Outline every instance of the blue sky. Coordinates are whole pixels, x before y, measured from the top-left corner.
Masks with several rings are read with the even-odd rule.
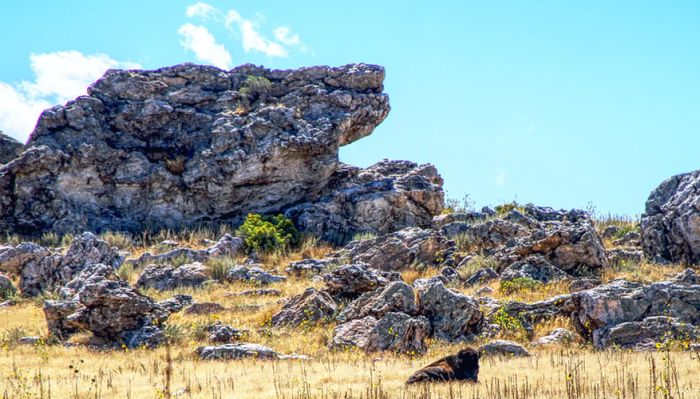
[[[387,69],[386,90],[392,102],[392,113],[373,135],[342,149],[341,160],[364,167],[384,158],[434,163],[442,174],[450,198],[470,194],[478,206],[514,200],[572,209],[593,203],[601,213],[641,214],[648,193],[666,177],[700,168],[700,2],[606,1],[469,2],[379,1],[205,1],[119,1],[109,2],[65,0],[58,2],[27,0],[0,3],[0,130],[25,139],[42,108],[77,96],[108,67],[157,67],[190,61],[227,67],[250,62],[278,69],[320,64],[337,65],[354,62],[380,63]]]

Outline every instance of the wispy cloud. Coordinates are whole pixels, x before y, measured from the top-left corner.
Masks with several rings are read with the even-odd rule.
[[[303,52],[307,52],[307,47],[302,42],[298,34],[294,34],[288,26],[278,26],[272,30],[273,39],[261,32],[260,22],[245,18],[235,9],[229,9],[225,13],[211,5],[203,2],[198,2],[186,8],[186,16],[193,18],[200,18],[204,20],[212,20],[223,24],[225,28],[240,37],[242,49],[246,52],[258,52],[273,57],[288,57],[291,49],[297,49]],[[191,47],[187,49],[194,51]]]
[[[32,54],[29,61],[34,77],[34,81],[22,81],[18,83],[0,82],[0,130],[19,140],[24,142],[32,131],[41,112],[52,105],[63,103],[80,95],[86,94],[89,85],[103,75],[105,71],[111,68],[121,68],[130,69],[141,68],[137,63],[117,61],[105,54],[94,54],[86,55],[76,51],[61,51],[49,53]]]
[[[178,28],[178,32],[181,37],[181,45],[187,50],[194,52],[195,56],[199,60],[224,69],[230,69],[232,63],[231,56],[227,49],[221,44],[217,42],[215,37],[204,26],[187,23]]]

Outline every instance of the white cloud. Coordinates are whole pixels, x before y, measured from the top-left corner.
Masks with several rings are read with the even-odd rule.
[[[187,7],[186,12],[186,16],[192,18],[192,17],[211,18],[216,18],[222,13],[211,5],[203,2],[198,2],[194,4]]]
[[[214,36],[204,26],[186,23],[177,30],[181,37],[181,44],[186,50],[193,51],[198,60],[209,63],[220,68],[226,69],[230,69],[232,63],[231,56],[227,49],[221,44],[217,42]]]
[[[499,172],[494,178],[496,183],[499,187],[503,187],[505,183],[506,179],[506,175],[507,176],[505,172]]]
[[[279,26],[273,30],[274,39],[271,39],[262,34],[257,23],[250,19],[243,18],[235,9],[228,10],[225,14],[211,5],[201,2],[199,2],[188,7],[186,11],[186,16],[191,17],[200,17],[204,19],[213,19],[219,22],[223,21],[224,26],[231,31],[237,30],[240,36],[242,46],[245,52],[256,51],[272,57],[289,57],[289,51],[293,46],[303,52],[307,52],[307,47],[302,43],[298,34],[293,34],[289,28],[285,26]],[[260,15],[258,20],[264,20],[264,16]]]
[[[301,41],[298,34],[291,34],[290,29],[285,26],[281,26],[276,28],[273,32],[276,39],[283,44],[288,45],[300,45]]]
[[[34,54],[30,55],[30,65],[34,75],[34,80],[15,83],[0,82],[0,130],[19,140],[24,142],[32,131],[41,112],[52,105],[63,103],[76,97],[87,93],[87,87],[93,82],[103,75],[105,71],[111,68],[124,68],[129,69],[140,68],[139,64],[117,61],[105,54],[97,54],[85,55],[77,51],[61,51],[52,53]]]

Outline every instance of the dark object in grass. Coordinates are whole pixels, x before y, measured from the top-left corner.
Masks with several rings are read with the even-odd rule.
[[[407,384],[434,382],[461,381],[478,382],[479,363],[479,353],[470,347],[459,351],[456,355],[452,355],[445,357],[430,364],[417,371],[407,380]]]

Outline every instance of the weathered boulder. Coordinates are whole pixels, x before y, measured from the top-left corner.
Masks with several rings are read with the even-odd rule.
[[[416,310],[415,295],[412,287],[402,281],[390,282],[386,287],[376,289],[374,292],[367,292],[349,304],[336,318],[342,323],[350,320],[363,318],[367,316],[372,316],[379,319],[387,313],[392,312],[399,312],[409,314],[415,314]]]
[[[673,262],[692,264],[700,263],[700,209],[698,205],[700,198],[700,170],[670,177],[652,191],[646,203],[645,211],[642,216],[641,221],[642,247],[647,256],[652,259],[658,257]]]
[[[607,225],[603,230],[601,236],[604,239],[612,239],[619,234],[621,230],[619,226],[613,225]]]
[[[323,276],[323,280],[326,286],[326,291],[334,297],[339,299],[344,298],[354,299],[367,292],[371,292],[378,288],[386,285],[393,281],[401,281],[400,273],[383,271],[372,268],[367,263],[354,263],[345,265]]]
[[[599,275],[609,264],[603,244],[592,224],[586,219],[577,223],[552,221],[543,223],[543,228],[536,230],[530,235],[517,239],[495,255],[497,259],[503,268],[532,255],[540,255],[553,265],[573,276],[586,276]]]
[[[291,262],[285,271],[288,275],[301,276],[318,275],[331,266],[337,263],[334,259],[305,259],[300,261]]]
[[[418,289],[418,303],[419,309],[418,313],[428,318],[432,327],[432,334],[439,339],[447,341],[458,341],[467,340],[480,332],[484,319],[484,314],[480,311],[478,302],[470,297],[447,288],[441,282],[437,281]]]
[[[324,189],[338,167],[338,148],[370,134],[389,112],[388,98],[383,92],[384,68],[375,65],[355,64],[336,68],[314,67],[295,70],[272,70],[246,65],[226,71],[214,67],[183,64],[150,71],[110,71],[87,89],[89,94],[43,112],[23,154],[0,171],[0,230],[33,233],[50,230],[60,233],[87,230],[141,231],[147,228],[179,228],[221,219],[237,220],[250,212],[271,213],[313,197]]]
[[[352,263],[360,262],[367,263],[372,267],[380,270],[397,271],[405,269],[416,263],[421,263],[425,265],[437,265],[445,261],[447,252],[453,249],[454,243],[448,240],[440,234],[431,229],[407,228],[391,234],[384,235],[369,239],[351,242],[335,254],[336,257],[350,259]]]
[[[241,343],[237,344],[225,344],[217,346],[206,346],[198,347],[195,352],[201,360],[233,360],[245,358],[265,359],[270,360],[279,359],[277,360],[288,359],[308,359],[304,356],[294,355],[282,355],[270,348],[259,344]]]
[[[68,300],[74,299],[79,301],[78,292],[87,284],[93,284],[103,280],[118,280],[113,267],[98,263],[99,264],[88,265],[83,269],[71,280],[58,290],[59,299]]]
[[[187,306],[191,305],[193,302],[192,296],[184,294],[178,294],[173,297],[159,302],[158,301],[158,305],[165,311],[170,314],[179,312],[183,310]]]
[[[547,335],[539,338],[535,343],[535,344],[543,346],[558,344],[565,344],[572,343],[576,338],[576,334],[564,328],[556,328]]]
[[[547,283],[560,280],[564,280],[570,277],[569,275],[553,265],[540,255],[533,255],[512,264],[504,269],[501,273],[501,281],[510,281],[519,278],[526,278]]]
[[[687,267],[685,270],[672,278],[671,281],[681,284],[695,285],[700,284],[700,279],[695,272],[695,271]]]
[[[534,328],[536,324],[558,317],[570,317],[576,308],[571,294],[557,296],[541,301],[529,303],[513,301],[502,304],[496,304],[496,306],[489,306],[489,311],[486,318],[486,324],[492,325],[497,323],[496,318],[506,316],[518,324],[530,337],[534,332]]]
[[[617,246],[632,247],[641,247],[641,234],[635,231],[629,231],[617,240],[613,241],[613,245]]]
[[[238,266],[231,267],[226,273],[226,281],[231,282],[238,282],[242,281],[246,282],[250,282],[261,285],[267,285],[284,281],[288,278],[287,277],[273,274],[267,272],[258,266],[248,267],[249,266]]]
[[[176,267],[165,265],[153,264],[146,267],[136,283],[136,287],[140,289],[154,289],[160,291],[171,290],[182,287],[198,287],[210,279],[210,273],[207,267],[198,262],[194,262]]]
[[[499,278],[499,274],[491,268],[481,268],[475,272],[464,281],[464,286],[471,286],[477,284],[481,284],[486,283]]]
[[[227,343],[232,341],[239,340],[249,332],[245,330],[236,329],[228,325],[220,324],[222,323],[218,322],[206,328],[209,334],[209,340],[213,342],[222,343]]]
[[[127,262],[135,265],[154,264],[167,264],[176,261],[199,262],[205,262],[211,258],[234,257],[242,251],[243,245],[243,240],[238,237],[234,237],[228,234],[224,234],[218,241],[207,248],[203,249],[177,248],[158,255],[153,255],[147,251],[138,258]]]
[[[394,312],[385,313],[379,320],[371,316],[352,320],[336,327],[333,332],[333,337],[329,347],[336,349],[340,349],[348,347],[358,347],[366,352],[389,351],[400,353],[422,353],[426,351],[425,339],[430,334],[430,323],[424,316],[412,317],[404,313]]]
[[[31,242],[24,242],[15,246],[0,246],[0,271],[16,275],[20,274],[23,267],[30,262],[38,262],[54,253],[49,249]]]
[[[528,351],[522,346],[514,342],[505,340],[495,340],[483,345],[477,349],[481,357],[490,356],[498,356],[521,357],[529,357],[530,355]]]
[[[616,280],[610,283],[588,290],[571,294],[575,309],[572,313],[574,324],[581,335],[592,340],[595,347],[604,347],[608,341],[602,341],[610,328],[623,323],[634,322],[640,322],[649,317],[658,316],[670,317],[687,324],[700,325],[700,285],[683,284],[671,281],[661,282],[646,285],[620,280]]]
[[[0,274],[0,299],[5,299],[10,297],[14,295],[17,291],[11,279],[7,276],[1,273]]]
[[[655,343],[666,343],[672,340],[684,342],[700,339],[700,328],[690,323],[684,322],[677,318],[662,316],[655,316],[651,317],[647,317],[640,321],[626,322],[618,324],[602,330],[597,336],[596,346],[603,348],[613,346],[625,348],[635,347],[640,348],[654,347]]]
[[[591,289],[602,284],[602,280],[600,278],[590,277],[580,277],[574,279],[569,283],[568,288],[569,293],[573,293],[585,290]]]
[[[283,326],[297,326],[301,324],[312,324],[330,321],[336,311],[336,304],[332,297],[327,293],[323,291],[319,291],[313,288],[307,288],[303,293],[290,299],[279,312],[272,316],[271,324],[278,327]]]
[[[348,242],[358,233],[368,233],[381,235],[393,232],[406,227],[417,226],[426,228],[430,227],[432,218],[443,210],[444,194],[442,188],[442,179],[433,165],[418,165],[409,161],[392,161],[384,160],[365,169],[347,165],[343,165],[332,175],[326,188],[314,196],[311,201],[288,209],[285,214],[293,219],[301,230],[315,234],[327,241],[342,244]]]
[[[11,161],[19,156],[23,148],[23,144],[16,140],[4,134],[0,130],[0,165],[5,164]]]
[[[502,247],[515,238],[529,236],[532,230],[528,227],[512,221],[500,219],[494,219],[482,223],[468,224],[461,222],[455,222],[441,229],[450,239],[459,235],[470,251],[482,251],[489,252],[495,249]]]
[[[225,311],[226,309],[223,305],[213,302],[200,302],[192,304],[185,309],[184,313],[190,315],[204,315],[220,313]]]
[[[614,249],[607,250],[607,256],[609,260],[610,264],[616,265],[614,264],[630,263],[637,264],[642,262],[644,257],[643,251],[635,249],[621,248],[616,248]]]
[[[87,266],[101,264],[108,266],[115,270],[123,263],[124,257],[115,247],[110,247],[108,243],[98,238],[93,233],[83,233],[72,241],[64,256],[59,252],[49,252],[40,250],[35,247],[32,252],[33,256],[25,257],[28,261],[21,266],[20,277],[20,289],[24,295],[33,296],[39,295],[43,292],[53,292],[60,288],[71,280]]]
[[[60,339],[65,339],[80,331],[80,326],[68,319],[68,316],[74,313],[81,305],[78,300],[45,300],[43,309],[47,323],[47,328],[50,334]]]

